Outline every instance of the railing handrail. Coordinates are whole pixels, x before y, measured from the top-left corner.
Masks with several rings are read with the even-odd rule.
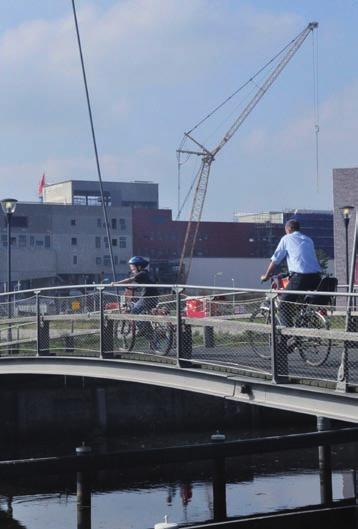
[[[32,294],[47,292],[63,290],[76,290],[85,289],[90,291],[99,290],[134,288],[151,288],[168,289],[175,291],[179,289],[190,290],[209,290],[213,291],[213,295],[220,293],[248,293],[269,294],[283,292],[279,289],[266,288],[268,289],[234,287],[224,287],[208,285],[163,284],[141,284],[135,283],[118,285],[120,284],[110,285],[112,284],[95,283],[97,284],[79,284],[61,285],[49,287],[34,288],[0,293],[0,303],[2,298],[18,296],[25,294],[34,293]],[[290,294],[306,295],[333,296],[345,298],[348,296],[354,298],[358,297],[358,292],[346,293],[348,292],[326,292],[315,290],[298,291],[294,290],[290,290]],[[206,297],[202,293],[197,296],[189,296],[192,297]]]
[[[354,442],[358,440],[358,427],[353,427],[334,430],[329,430],[256,438],[191,445],[175,446],[171,447],[127,450],[102,454],[94,454],[72,455],[57,457],[36,458],[17,460],[5,460],[0,462],[1,474],[7,476],[36,471],[55,472],[67,472],[70,467],[81,470],[95,469],[113,467],[118,465],[122,468],[128,468],[140,465],[148,465],[164,463],[176,463],[190,461],[207,460],[225,457],[238,457],[246,455],[252,455],[263,452],[270,453],[282,450],[289,450],[301,448],[308,448]]]

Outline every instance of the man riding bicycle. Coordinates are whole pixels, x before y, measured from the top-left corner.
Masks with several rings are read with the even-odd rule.
[[[295,219],[289,219],[285,225],[285,231],[286,235],[282,237],[272,257],[269,265],[265,274],[261,276],[261,282],[267,281],[273,274],[276,267],[286,258],[290,277],[289,282],[285,289],[286,291],[293,290],[298,291],[313,290],[317,288],[319,284],[321,276],[321,269],[316,254],[314,244],[312,239],[300,232],[300,227],[299,222]],[[283,326],[292,326],[292,312],[289,305],[284,302],[295,302],[299,298],[299,294],[291,294],[287,292],[280,294],[280,320]],[[293,345],[288,343],[287,345]]]
[[[112,286],[138,283],[136,284],[149,285],[154,284],[150,277],[148,269],[149,262],[144,258],[140,256],[132,256],[128,262],[130,270],[130,276],[127,278],[117,282],[112,283]],[[131,309],[132,314],[148,313],[158,305],[158,288],[145,286],[144,288],[135,288],[136,300]],[[147,334],[146,331],[150,332],[151,328],[149,322],[139,322],[137,323],[139,330],[138,336]]]

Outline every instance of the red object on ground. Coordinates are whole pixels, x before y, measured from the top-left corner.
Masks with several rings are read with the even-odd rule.
[[[110,302],[105,304],[105,310],[118,310],[119,308],[119,303],[117,302]]]
[[[190,299],[186,301],[185,312],[187,317],[198,318],[202,318],[217,315],[218,311],[218,303],[214,302],[210,299],[202,298],[196,298],[194,299]]]

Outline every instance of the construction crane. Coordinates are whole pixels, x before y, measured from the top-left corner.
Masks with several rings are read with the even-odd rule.
[[[218,144],[213,149],[209,150],[195,139],[191,134],[192,130],[184,134],[184,137],[192,141],[199,150],[185,150],[179,149],[177,153],[193,154],[201,157],[201,164],[195,179],[196,184],[190,216],[187,227],[178,270],[178,282],[184,284],[188,278],[191,268],[193,255],[197,237],[207,190],[210,171],[213,162],[218,154],[225,145],[233,136],[277,78],[282,71],[301,46],[309,34],[318,26],[318,22],[311,22],[307,26],[285,49],[286,53],[274,69],[267,77],[238,117]]]

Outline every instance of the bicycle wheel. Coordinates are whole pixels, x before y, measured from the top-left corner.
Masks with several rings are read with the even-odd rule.
[[[265,333],[253,330],[248,330],[249,342],[251,347],[255,354],[264,359],[268,359],[271,358],[271,333]],[[271,324],[271,312],[269,308],[259,307],[251,316],[249,321],[254,323],[267,324]]]
[[[135,342],[135,335],[136,327],[134,321],[126,320],[118,321],[118,325],[116,331],[116,336],[118,340],[119,344],[119,348],[126,351],[130,351],[133,349]]]
[[[164,356],[168,354],[172,348],[174,335],[174,329],[172,323],[158,323],[156,322],[151,324],[152,328],[152,335],[150,339],[150,348],[156,353]]]
[[[297,338],[297,347],[300,355],[306,364],[317,367],[323,365],[326,361],[329,355],[331,348],[331,340],[323,337],[309,337],[301,336]],[[299,316],[295,326],[320,330],[329,330],[329,323],[325,317],[317,311],[312,310],[308,313],[305,313]]]

